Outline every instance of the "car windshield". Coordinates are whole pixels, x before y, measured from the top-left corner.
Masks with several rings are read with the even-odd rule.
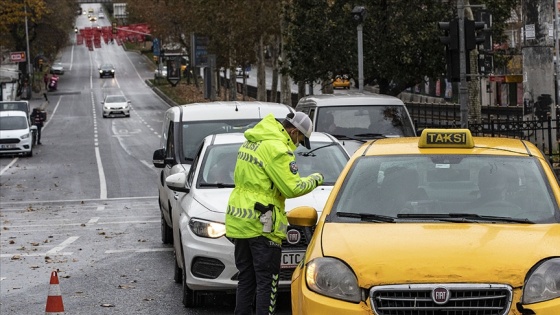
[[[262,119],[260,118],[255,118],[253,119],[235,120],[207,121],[185,122],[181,125],[182,134],[181,134],[183,145],[183,161],[190,163],[194,158],[199,145],[205,137],[211,134],[233,133],[242,132],[252,127]]]
[[[21,116],[3,116],[5,117],[0,117],[0,130],[18,130],[27,129],[28,127],[26,118]]]
[[[117,103],[126,102],[126,98],[123,96],[118,95],[114,96],[107,96],[105,102],[108,103]]]
[[[560,222],[560,213],[553,196],[550,184],[538,160],[531,157],[514,157],[467,155],[409,155],[407,156],[371,156],[361,157],[356,160],[345,180],[333,205],[331,217],[343,220],[356,220],[356,215],[366,218],[375,215],[405,220],[456,221],[474,220],[479,221],[500,218],[506,221],[517,222],[525,220],[529,222]]]
[[[320,108],[317,113],[316,130],[329,133],[339,138],[370,138],[374,135],[387,136],[415,136],[414,129],[404,106],[382,105],[365,105],[363,106],[336,106]]]
[[[106,65],[102,65],[101,68],[101,69],[106,70],[110,70],[114,67],[112,65],[104,64]]]
[[[332,142],[315,142],[311,141],[311,150],[300,145],[295,152],[296,160],[300,176],[308,176],[313,173],[318,172],[324,175],[324,185],[333,185],[342,170],[347,163],[348,159],[341,146],[333,144]],[[206,152],[199,176],[198,183],[210,188],[207,184],[222,184],[227,186],[234,185],[233,176],[238,150],[241,144],[228,144],[226,145],[216,145],[210,146]]]
[[[27,113],[28,111],[28,106],[27,102],[19,101],[15,101],[11,102],[5,101],[7,102],[0,102],[0,111],[18,110],[23,111]]]

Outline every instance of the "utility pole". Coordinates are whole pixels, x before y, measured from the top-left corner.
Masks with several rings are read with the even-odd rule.
[[[465,129],[468,128],[468,90],[466,74],[466,60],[465,31],[465,27],[464,0],[458,0],[457,6],[458,12],[459,26],[459,51],[460,73],[459,92],[461,127]]]

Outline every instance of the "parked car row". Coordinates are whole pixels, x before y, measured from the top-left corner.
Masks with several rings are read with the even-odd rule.
[[[295,108],[308,114],[315,124],[310,150],[300,146],[295,152],[299,170],[305,176],[318,171],[325,175],[325,183],[308,195],[286,201],[290,239],[283,244],[280,290],[291,290],[293,314],[325,313],[362,314],[413,314],[409,310],[444,313],[461,309],[470,314],[513,314],[511,310],[540,315],[557,314],[560,308],[560,187],[550,165],[538,148],[526,141],[475,137],[466,129],[425,129],[419,136],[402,101],[392,97],[364,94],[338,94],[303,97]],[[158,182],[162,242],[173,244],[175,255],[174,280],[183,285],[183,303],[187,308],[201,305],[203,295],[221,292],[234,293],[237,285],[232,241],[225,236],[225,212],[229,195],[234,187],[233,172],[238,148],[245,140],[243,133],[270,112],[281,120],[293,109],[280,104],[253,102],[216,102],[173,107],[165,113],[160,148],[154,152],[153,165],[162,170]],[[532,249],[519,256],[519,248]]]

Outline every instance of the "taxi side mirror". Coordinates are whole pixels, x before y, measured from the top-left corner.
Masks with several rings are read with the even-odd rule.
[[[311,227],[316,225],[318,216],[317,211],[313,207],[307,206],[301,206],[293,209],[288,212],[287,217],[289,223],[294,226]]]

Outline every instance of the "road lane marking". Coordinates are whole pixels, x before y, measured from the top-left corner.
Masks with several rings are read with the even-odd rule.
[[[54,200],[37,200],[15,201],[4,202],[0,205],[4,206],[7,204],[37,204],[60,203],[71,203],[75,202],[80,203],[86,202],[113,201],[118,201],[122,200],[127,201],[143,199],[155,199],[160,198],[157,196],[141,196],[137,197],[121,197],[101,199],[96,198],[94,199],[64,200],[62,199]],[[17,211],[21,211],[23,209],[17,209]],[[6,211],[6,209],[2,209],[2,211]]]
[[[60,245],[56,246],[52,249],[46,252],[46,254],[55,254],[63,249],[75,241],[80,237],[78,236],[74,236],[72,237],[71,237],[62,242]]]
[[[98,222],[100,218],[101,217],[94,217],[90,219],[86,224],[87,225],[94,224]]]
[[[104,252],[105,254],[124,253],[131,253],[129,252],[136,253],[156,252],[173,251],[173,248],[148,248],[146,249],[130,249],[112,250],[108,250]]]
[[[24,257],[45,257],[49,254],[47,253],[16,253],[14,254],[2,254],[1,253],[0,258],[11,258],[17,255],[17,256]],[[56,253],[53,253],[57,256],[68,256],[73,255],[73,252],[60,252]]]

